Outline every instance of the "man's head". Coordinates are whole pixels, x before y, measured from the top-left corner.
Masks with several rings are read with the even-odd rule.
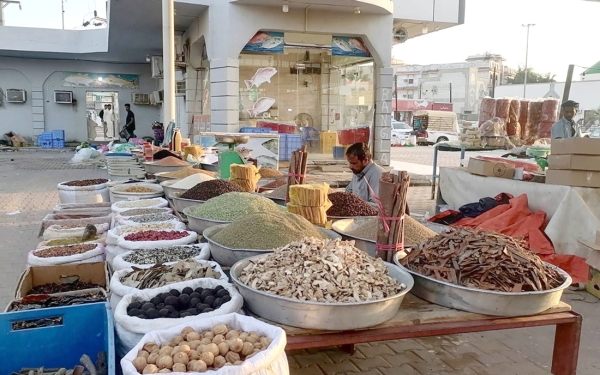
[[[572,100],[566,100],[562,105],[563,116],[564,116],[566,120],[571,121],[572,121],[576,114],[577,114],[579,107],[579,103],[576,102]]]
[[[371,161],[372,156],[368,146],[366,143],[355,143],[348,148],[346,152],[346,157],[350,168],[354,174],[360,174],[364,169]]]
[[[110,110],[111,108],[111,104],[109,104],[105,107],[108,107],[106,108]]]
[[[130,111],[130,104],[126,103],[128,104],[125,104],[124,106],[126,110],[126,111]]]
[[[110,107],[108,105],[104,105],[104,109],[108,109]]]

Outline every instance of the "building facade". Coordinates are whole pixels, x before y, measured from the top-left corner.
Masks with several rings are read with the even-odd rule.
[[[398,99],[419,99],[431,102],[452,103],[454,111],[461,117],[467,120],[477,116],[482,97],[493,95],[495,87],[506,82],[515,75],[515,70],[505,65],[505,60],[502,56],[493,54],[469,56],[465,62],[445,64],[417,65],[402,65],[394,67]]]

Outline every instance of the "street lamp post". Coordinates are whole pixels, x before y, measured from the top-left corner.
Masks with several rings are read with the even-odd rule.
[[[529,38],[530,28],[536,25],[534,24],[522,24],[522,27],[526,27],[527,29],[526,50],[525,71],[524,69],[524,85],[523,98],[526,98],[527,83],[528,73],[528,58]]]

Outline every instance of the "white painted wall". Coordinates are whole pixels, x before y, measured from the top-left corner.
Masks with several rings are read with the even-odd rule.
[[[394,4],[394,19],[427,21],[459,24],[464,16],[464,0],[391,0]]]
[[[589,81],[600,81],[600,73],[596,73],[594,74],[588,74],[582,77],[582,80]]]
[[[85,53],[108,52],[108,41],[109,29],[73,30],[48,29],[23,27],[5,26],[0,28],[0,50],[19,51],[48,52],[57,53]]]
[[[132,92],[148,93],[157,89],[157,81],[150,77],[150,64],[117,64],[88,62],[72,60],[55,60],[0,58],[0,87],[4,90],[11,88],[27,90],[27,102],[22,104],[4,103],[0,108],[0,135],[11,130],[29,138],[46,131],[64,129],[67,141],[82,141],[87,140],[85,91],[118,91],[121,117],[121,122],[125,121],[123,104],[131,102]],[[140,74],[140,90],[122,89],[109,89],[103,90],[63,86],[64,72]],[[153,121],[159,120],[159,111],[157,107],[136,105],[132,104],[132,110],[136,116],[136,136],[153,136],[151,125]],[[73,91],[74,98],[79,102],[75,105],[59,104],[54,103],[54,90]]]

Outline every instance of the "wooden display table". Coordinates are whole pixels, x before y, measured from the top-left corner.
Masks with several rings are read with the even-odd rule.
[[[582,316],[572,311],[568,304],[561,302],[555,307],[535,316],[519,317],[496,317],[460,311],[432,304],[408,294],[396,316],[387,322],[371,328],[352,331],[323,331],[303,329],[285,326],[261,319],[269,323],[283,328],[287,334],[287,343],[286,350],[292,350],[333,346],[341,346],[346,350],[353,352],[355,344],[369,342],[456,334],[553,325],[556,325],[556,329],[551,371],[555,375],[575,375],[577,364],[582,323]]]

